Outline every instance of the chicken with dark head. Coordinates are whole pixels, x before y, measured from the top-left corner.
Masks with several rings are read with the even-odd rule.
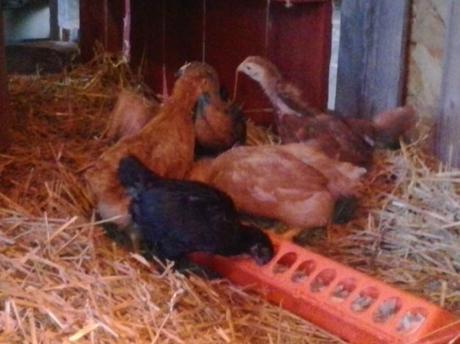
[[[219,93],[219,84],[214,70],[214,82],[216,89],[210,89],[198,98],[193,111],[193,119],[196,137],[196,155],[215,155],[230,148],[236,144],[244,144],[246,137],[246,124],[244,115],[240,107],[230,101],[221,86]],[[146,97],[126,89],[120,92],[116,103],[110,115],[105,137],[116,140],[125,137],[136,135],[160,110],[160,105],[155,99]],[[196,63],[187,64],[176,75],[182,75],[186,68],[193,67]]]
[[[192,115],[193,108],[200,95],[219,88],[217,76],[214,69],[205,63],[191,63],[181,68],[181,75],[176,81],[171,95],[159,110],[158,114],[143,127],[137,134],[123,138],[101,155],[91,168],[86,172],[86,178],[95,197],[98,212],[101,218],[114,223],[121,231],[127,231],[136,249],[138,232],[131,227],[131,221],[128,211],[129,198],[120,184],[117,175],[117,171],[120,160],[125,156],[134,155],[151,170],[160,176],[179,179],[183,178],[193,162],[195,138]]]
[[[365,166],[371,162],[373,150],[376,145],[389,147],[393,147],[399,140],[400,136],[404,136],[414,126],[415,118],[415,111],[410,107],[402,107],[376,115],[372,121],[360,119],[342,118],[336,115],[326,114],[314,109],[308,105],[299,89],[284,79],[276,66],[265,58],[257,56],[249,56],[237,67],[237,71],[245,74],[258,83],[263,90],[275,109],[275,125],[283,143],[300,142],[306,142],[320,149],[332,158]]]
[[[199,96],[194,113],[194,121],[196,135],[197,151],[197,155],[212,155],[226,150],[236,144],[244,144],[246,137],[246,125],[245,120],[240,108],[235,104],[231,102],[226,102],[219,98],[215,97],[208,93]]]
[[[197,155],[215,155],[230,148],[236,144],[244,144],[246,139],[246,123],[241,108],[228,99],[228,96],[224,88],[220,86],[217,77],[217,73],[215,73],[217,87],[200,96],[195,106],[194,113],[194,122],[196,138],[196,145]]]
[[[257,228],[243,225],[239,222],[238,214],[232,201],[226,194],[207,185],[197,182],[168,179],[162,178],[150,170],[134,157],[130,156],[122,159],[119,164],[118,175],[120,181],[132,198],[129,209],[133,220],[139,230],[141,237],[148,247],[152,247],[161,259],[179,260],[194,252],[203,252],[227,256],[249,254],[259,264],[265,264],[273,257],[274,251],[271,241],[265,233]]]

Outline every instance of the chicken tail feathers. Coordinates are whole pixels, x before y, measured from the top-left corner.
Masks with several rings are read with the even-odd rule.
[[[158,175],[157,175],[146,167],[140,160],[133,156],[128,156],[121,159],[119,165],[117,172],[120,183],[125,187],[127,191],[131,196],[135,197],[143,190],[151,185],[159,179]]]
[[[377,132],[377,141],[381,146],[393,149],[399,148],[399,141],[400,137],[405,138],[408,134],[415,126],[417,118],[415,110],[412,106],[404,106],[379,113],[374,117],[373,122]]]
[[[357,207],[358,203],[356,196],[347,196],[338,198],[335,204],[334,210],[332,218],[332,222],[336,224],[342,224],[346,223],[351,220]]]

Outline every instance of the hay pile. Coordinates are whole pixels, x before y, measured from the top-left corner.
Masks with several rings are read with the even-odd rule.
[[[0,343],[147,343],[337,343],[341,341],[288,313],[221,280],[208,281],[193,275],[187,277],[168,268],[164,272],[140,256],[132,254],[107,238],[93,217],[91,195],[82,178],[82,173],[110,143],[100,135],[105,131],[109,111],[121,86],[147,92],[138,78],[130,73],[125,63],[100,54],[98,59],[88,66],[80,67],[67,74],[54,76],[10,77],[11,110],[19,117],[12,134],[12,147],[0,157]]]
[[[403,145],[400,152],[378,152],[375,167],[371,172],[365,188],[362,203],[366,209],[361,209],[361,215],[345,229],[346,235],[337,235],[318,247],[325,254],[398,287],[419,295],[460,315],[460,170],[443,169],[439,163],[420,148],[423,144],[423,140],[409,145]]]
[[[337,343],[341,341],[286,312],[222,280],[205,280],[194,275],[185,276],[168,268],[159,273],[155,264],[127,251],[107,238],[93,216],[91,195],[81,174],[111,143],[102,137],[118,90],[123,87],[149,92],[123,62],[100,53],[96,60],[67,74],[52,76],[10,77],[11,108],[18,117],[9,151],[0,157],[0,343],[60,343],[73,342],[86,343],[143,342],[203,343]],[[460,225],[459,172],[437,172],[427,166],[428,160],[414,144],[398,152],[380,152],[363,191],[363,201],[355,220],[345,226],[330,226],[325,239],[315,242],[313,249],[400,287],[417,293],[460,314]],[[276,143],[274,135],[250,124],[248,134],[251,144]]]

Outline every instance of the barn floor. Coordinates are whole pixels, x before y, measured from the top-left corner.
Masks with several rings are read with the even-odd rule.
[[[157,268],[156,264],[131,253],[108,239],[94,218],[90,191],[83,181],[82,172],[111,144],[102,137],[118,87],[138,86],[139,82],[126,66],[101,55],[97,61],[60,76],[10,77],[11,108],[19,120],[12,134],[12,145],[7,153],[0,156],[0,343],[60,343],[73,342],[86,343],[143,342],[179,343],[337,343],[341,341],[288,313],[222,280],[206,280],[199,277]],[[436,171],[437,163],[422,153],[420,141],[397,152],[377,152],[374,167],[363,186],[361,206],[354,220],[345,226],[332,226],[318,235],[303,235],[310,248],[401,288],[416,293],[460,315],[460,171]],[[258,135],[260,141],[266,140],[262,131],[251,126],[251,141]]]

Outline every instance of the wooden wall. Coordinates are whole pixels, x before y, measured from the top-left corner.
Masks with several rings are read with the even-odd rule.
[[[203,59],[203,37],[206,44],[204,59],[218,70],[222,82],[230,91],[233,87],[236,66],[248,55],[266,55],[279,66],[286,76],[294,81],[305,90],[309,101],[318,108],[325,109],[327,100],[327,87],[330,53],[332,0],[292,0],[293,7],[286,7],[284,0],[272,0],[269,13],[267,46],[265,42],[267,26],[267,0],[234,0],[230,1],[194,0],[129,0],[131,21],[130,40],[132,63],[135,68],[141,67],[146,80],[156,92],[160,93],[162,89],[163,66],[165,66],[169,89],[173,84],[175,71],[186,61]],[[84,59],[90,59],[95,41],[100,41],[109,51],[121,51],[123,44],[123,18],[125,14],[125,0],[102,1],[81,0],[81,48]],[[244,104],[246,108],[259,108],[269,105],[256,85],[242,78],[238,95],[238,101]],[[267,123],[272,119],[263,113],[257,113],[252,116],[260,122]],[[203,25],[205,25],[205,35],[203,36]]]
[[[402,103],[405,84],[406,66],[406,53],[408,41],[409,9],[410,0],[346,0],[342,2],[341,15],[341,31],[338,66],[336,104],[335,109],[344,116],[371,118],[377,113],[398,106]]]
[[[460,20],[460,3],[456,0],[449,0],[449,16],[447,24],[447,30],[441,92],[441,96],[437,121],[437,139],[436,150],[443,161],[449,165],[460,167]]]
[[[82,59],[86,61],[90,60],[94,54],[94,49],[97,42],[108,51],[117,52],[122,50],[123,40],[123,21],[125,14],[125,10],[126,0],[80,0],[80,44]]]
[[[294,7],[284,8],[285,0],[271,0],[269,43],[267,50],[264,41],[265,32],[266,0],[247,0],[215,1],[207,0],[205,60],[217,67],[222,76],[223,83],[230,89],[233,84],[235,67],[245,56],[253,54],[265,54],[281,67],[287,77],[292,79],[307,91],[308,100],[314,105],[324,109],[326,104],[331,25],[331,0],[293,0]],[[404,100],[404,94],[407,90],[406,79],[408,35],[410,20],[410,0],[347,0],[342,2],[341,36],[339,56],[336,109],[344,115],[370,118],[377,112],[400,105]],[[99,41],[110,51],[120,51],[123,46],[123,22],[127,2],[131,2],[131,49],[133,66],[137,67],[141,65],[146,79],[157,92],[161,92],[162,68],[165,60],[169,85],[173,84],[173,73],[185,60],[202,59],[203,0],[103,0],[99,1],[81,0],[81,47],[83,56],[87,59],[91,58],[95,42]],[[445,40],[445,54],[441,98],[438,111],[431,109],[437,124],[436,151],[443,160],[456,166],[460,166],[460,75],[460,24],[454,19],[460,17],[460,3],[455,0],[446,0],[449,8],[448,35]],[[266,105],[260,91],[246,79],[241,85],[238,97],[246,107],[258,107]],[[165,17],[166,39],[163,46],[163,13]]]
[[[411,8],[411,20],[408,64],[407,83],[406,87],[407,91],[406,102],[414,106],[422,120],[428,124],[432,122],[438,110],[438,105],[440,100],[442,72],[446,35],[446,26],[448,21],[449,1],[427,0],[422,1],[413,1]]]
[[[162,87],[162,70],[165,65],[169,89],[174,81],[174,72],[186,61],[203,59],[218,70],[223,85],[231,91],[233,87],[236,66],[249,55],[261,55],[266,56],[280,67],[286,77],[293,81],[306,91],[306,96],[312,105],[322,109],[326,109],[329,61],[330,57],[332,1],[293,1],[294,5],[288,9],[283,1],[271,1],[267,28],[267,0],[206,1],[206,9],[203,11],[203,0],[160,0],[156,1],[132,0],[132,10],[131,53],[133,65],[137,67],[141,64],[147,81],[158,93]],[[269,106],[259,87],[246,78],[240,76],[239,91],[236,99],[248,109],[263,108]],[[268,124],[272,118],[265,113],[251,113],[251,117],[260,123]],[[205,56],[203,56],[203,39],[205,43]],[[163,43],[164,32],[167,33]],[[267,30],[267,44],[265,43]]]

